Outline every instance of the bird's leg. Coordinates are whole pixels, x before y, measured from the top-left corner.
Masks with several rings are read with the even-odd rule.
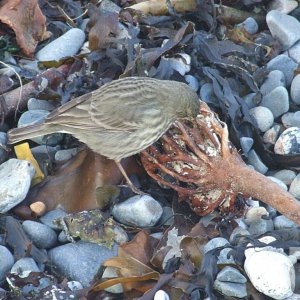
[[[132,182],[127,175],[127,174],[123,167],[119,161],[115,161],[115,162],[117,165],[120,171],[126,180],[127,182],[128,187],[135,193],[141,195],[145,195],[145,193],[139,190]]]

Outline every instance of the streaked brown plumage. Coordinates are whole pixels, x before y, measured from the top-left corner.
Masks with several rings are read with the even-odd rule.
[[[13,129],[8,132],[8,139],[11,144],[39,136],[56,132],[68,133],[73,135],[96,152],[119,163],[121,159],[138,153],[157,141],[177,119],[197,116],[199,109],[199,100],[197,94],[186,84],[175,81],[160,80],[146,77],[131,77],[113,81],[90,93],[74,99],[50,113],[42,124]]]

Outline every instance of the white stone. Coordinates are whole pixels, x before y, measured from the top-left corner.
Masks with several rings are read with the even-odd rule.
[[[276,10],[272,10],[267,14],[266,19],[267,24],[271,33],[274,38],[278,39],[283,46],[284,50],[288,49],[290,47],[297,42],[300,38],[300,24],[297,19],[293,17]]]
[[[269,214],[265,208],[263,207],[252,207],[247,210],[244,221],[247,225],[251,225],[249,224],[253,223],[257,222],[261,220],[262,216],[268,216]]]
[[[274,0],[272,1],[271,1],[269,6],[268,9],[271,10],[276,10],[286,14],[288,14],[296,8],[297,8],[298,4],[298,2],[294,0]]]
[[[289,257],[281,253],[269,251],[261,251],[257,252],[253,252],[251,256],[247,256],[244,264],[244,268],[251,282],[256,289],[262,293],[274,299],[283,299],[292,295],[295,287],[295,272],[294,267]]]
[[[28,162],[28,161],[16,159],[11,159],[0,165],[0,212],[4,213],[8,211],[24,200],[27,194],[30,187],[31,181],[35,173],[35,170],[31,163]]]
[[[300,41],[299,41],[297,42],[293,45],[293,46],[286,50],[283,54],[286,54],[287,55],[297,63],[299,64],[300,62]]]
[[[79,50],[83,44],[85,40],[85,33],[80,29],[76,28],[72,28],[61,36],[47,45],[39,51],[37,52],[36,57],[39,61],[50,61],[54,60],[57,61],[63,58],[75,55]]]
[[[159,290],[155,293],[154,298],[153,300],[170,300],[170,298],[168,294],[164,291],[163,290]]]

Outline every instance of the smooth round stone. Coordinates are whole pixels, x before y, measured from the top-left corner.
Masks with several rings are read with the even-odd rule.
[[[113,207],[112,214],[116,220],[123,224],[131,226],[144,227],[154,226],[160,218],[163,212],[161,205],[154,199],[150,196],[146,195],[140,196],[141,195],[136,195]]]
[[[28,276],[29,273],[32,272],[39,272],[41,271],[37,265],[33,258],[29,257],[26,257],[22,258],[17,261],[16,262],[11,269],[10,273],[16,273],[16,274]]]
[[[55,220],[59,218],[64,218],[67,214],[63,209],[59,208],[53,210],[48,212],[39,219],[42,223],[46,225],[55,230],[61,230],[60,226],[55,223]]]
[[[247,279],[235,268],[229,266],[225,266],[218,274],[217,276],[217,280],[224,282],[242,283],[246,283],[247,281]]]
[[[260,93],[261,91],[262,95],[265,95],[269,93],[277,87],[286,85],[285,80],[285,76],[283,72],[279,70],[272,70],[268,75],[266,79],[260,88]]]
[[[271,60],[267,63],[267,70],[270,71],[275,70],[279,70],[283,72],[285,76],[286,87],[290,85],[294,76],[294,72],[296,69],[298,65],[296,62],[286,55],[282,54],[277,56]],[[300,35],[300,30],[299,33]]]
[[[275,144],[278,138],[280,133],[281,127],[280,125],[276,124],[264,133],[263,138],[264,143],[269,143],[273,145]]]
[[[280,155],[295,154],[299,154],[300,152],[300,128],[296,127],[291,127],[287,129],[280,135],[280,136],[276,142],[274,147],[274,151],[275,153]]]
[[[263,174],[264,174],[268,171],[268,167],[264,164],[254,149],[251,149],[248,154],[248,163],[252,165],[255,169],[257,171]]]
[[[279,186],[284,190],[287,191],[288,189],[285,183],[283,182],[279,179],[272,176],[267,176],[267,177]]]
[[[267,131],[273,124],[274,120],[273,114],[272,114],[271,110],[266,107],[260,106],[256,107],[255,107],[249,110],[249,112],[255,120],[257,124],[259,129],[263,132]]]
[[[299,200],[300,200],[300,172],[294,179],[291,184],[289,189],[289,193]]]
[[[199,83],[197,78],[191,75],[186,75],[184,76],[187,83],[195,92],[197,92],[199,88]]]
[[[7,134],[4,132],[0,132],[0,164],[1,164],[7,159],[8,155],[8,151],[5,150],[5,149],[7,145]]]
[[[224,295],[228,296],[229,297],[243,298],[247,296],[247,293],[246,284],[236,283],[228,282],[224,282],[217,280],[215,280],[214,283],[214,288]]]
[[[262,293],[274,299],[283,299],[293,294],[293,291],[295,287],[295,272],[294,267],[290,259],[285,255],[277,252],[267,251],[257,251],[247,256],[244,264],[244,268],[251,282],[256,289]]]
[[[218,237],[211,239],[204,247],[204,253],[206,253],[211,250],[220,247],[222,247],[229,244],[228,240],[224,238],[220,237]]]
[[[73,157],[78,153],[78,148],[71,148],[73,149],[58,150],[55,154],[55,161],[58,162],[64,162],[69,160]]]
[[[220,253],[218,257],[217,263],[218,265],[231,264],[236,264],[234,259],[232,255],[232,254],[229,253],[233,250],[230,248],[225,248],[221,250]]]
[[[279,40],[285,50],[287,49],[297,42],[300,38],[300,24],[297,19],[293,17],[276,10],[271,10],[266,16],[266,21],[270,31],[273,37]]]
[[[252,93],[245,95],[243,98],[243,99],[247,105],[249,109],[256,107],[257,105],[255,97],[256,97],[256,93]]]
[[[300,103],[300,74],[297,74],[292,81],[290,90],[291,96],[292,101],[297,104],[299,105]]]
[[[44,249],[48,249],[52,247],[56,244],[57,240],[57,236],[54,230],[52,229],[48,226],[38,222],[27,220],[22,223],[22,226],[25,232],[37,247]]]
[[[249,16],[246,20],[236,26],[241,27],[243,27],[248,33],[252,35],[252,34],[256,34],[258,31],[258,25],[254,18],[250,17]]]
[[[285,14],[288,14],[294,10],[298,6],[298,2],[293,0],[272,0],[269,5],[268,10],[276,10],[281,12]]]
[[[46,100],[41,100],[34,98],[30,98],[27,103],[28,110],[42,110],[51,111],[55,109],[55,107],[50,103]]]
[[[269,108],[273,114],[274,118],[276,118],[287,112],[289,109],[289,96],[287,91],[285,87],[280,86],[276,88],[262,98],[261,106]]]
[[[37,160],[43,164],[45,160],[49,160],[49,158],[53,160],[54,160],[55,154],[61,147],[59,146],[52,146],[44,145],[41,145],[31,148],[31,151],[36,160]]]
[[[206,83],[202,85],[200,89],[200,96],[201,100],[207,103],[213,104],[218,106],[219,104],[218,100],[215,94],[214,93],[213,85],[210,83]]]
[[[100,266],[101,266],[104,261],[112,257],[117,256],[117,248],[116,244],[111,250],[105,247],[94,243],[79,241],[80,242],[70,243],[56,247],[48,251],[48,255],[50,264],[57,268],[58,272],[71,280],[79,281],[84,287],[89,287]]]
[[[21,115],[21,116],[18,122],[18,128],[19,128],[30,125],[42,123],[49,113],[49,111],[43,110],[30,110],[25,112]],[[61,133],[53,133],[53,134],[36,137],[31,139],[33,141],[37,143],[38,144],[46,144],[52,146],[58,144],[63,138],[63,134]]]
[[[283,169],[273,174],[274,177],[280,180],[286,184],[286,185],[290,185],[291,183],[295,178],[297,174],[293,171],[291,170]]]
[[[274,228],[277,229],[295,228],[298,228],[298,225],[283,215],[282,215],[275,217],[273,220],[274,224]]]
[[[248,229],[249,233],[252,235],[256,235],[256,236],[264,234],[269,231],[275,230],[274,229],[274,225],[272,220],[268,220],[262,219],[260,221],[253,223],[251,223]]]
[[[153,300],[170,300],[170,298],[168,294],[163,290],[159,290],[155,293],[154,298]]]
[[[25,199],[31,184],[31,181],[35,173],[35,170],[31,163],[28,162],[28,161],[16,159],[11,159],[0,165],[0,212],[3,213],[7,212]]]
[[[65,231],[61,231],[58,236],[58,240],[60,244],[65,244],[69,242],[71,241],[69,240],[67,235],[66,235]]]
[[[37,52],[36,57],[39,61],[50,61],[55,60],[57,61],[65,57],[76,55],[79,50],[83,44],[85,40],[85,33],[80,29],[76,28],[72,28],[64,34],[58,38],[47,45],[39,51]]]
[[[286,128],[293,127],[299,127],[300,129],[300,111],[298,111],[294,113],[290,112],[284,114],[281,118],[283,124]]]
[[[248,209],[245,215],[244,222],[248,225],[252,224],[253,223],[259,222],[262,218],[264,216],[268,216],[268,213],[265,207],[260,206],[258,207],[252,207]]]
[[[5,247],[1,245],[0,246],[0,283],[3,283],[5,277],[12,267],[14,263],[14,258],[10,251]]]
[[[254,143],[254,140],[252,138],[248,137],[241,137],[240,140],[241,147],[243,151],[243,152],[246,156],[251,149]]]

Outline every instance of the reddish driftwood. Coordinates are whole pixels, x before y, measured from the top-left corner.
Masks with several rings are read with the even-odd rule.
[[[224,211],[230,210],[237,194],[239,193],[256,198],[273,207],[290,219],[300,225],[300,202],[265,176],[250,168],[245,164],[234,147],[230,146],[227,127],[225,123],[221,122],[205,103],[201,103],[200,113],[195,120],[178,122],[163,136],[158,144],[149,147],[141,153],[142,162],[149,175],[162,184],[170,187],[177,191],[180,199],[188,201],[196,213],[204,215],[219,207]]]

